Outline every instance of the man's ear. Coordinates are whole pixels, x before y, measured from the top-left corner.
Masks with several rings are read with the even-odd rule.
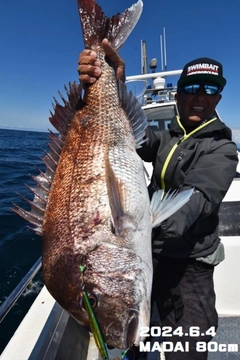
[[[216,101],[216,105],[214,106],[218,106],[217,105],[221,99],[222,97],[222,95],[220,94],[218,94],[218,99]]]
[[[176,103],[178,103],[179,95],[179,93],[177,91],[175,94],[175,99]]]

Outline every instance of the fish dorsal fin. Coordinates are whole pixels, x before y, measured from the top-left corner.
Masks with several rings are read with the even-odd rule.
[[[63,105],[61,105],[55,98],[53,103],[54,114],[51,113],[50,121],[59,133],[59,136],[50,131],[50,141],[48,145],[50,150],[45,156],[41,158],[46,167],[46,172],[39,171],[39,175],[32,177],[36,184],[35,188],[28,187],[30,191],[34,194],[33,202],[23,197],[24,200],[31,206],[31,210],[27,211],[14,204],[13,212],[14,211],[29,222],[34,225],[33,231],[40,235],[42,234],[42,228],[43,218],[48,199],[49,192],[52,184],[63,145],[68,128],[76,112],[83,104],[81,97],[82,88],[75,82],[73,84],[69,82],[69,89],[65,86],[68,98],[67,101],[59,91],[60,98],[62,99]]]
[[[69,125],[75,114],[77,110],[78,110],[83,106],[83,102],[81,97],[82,89],[81,85],[77,84],[76,82],[72,83],[69,82],[69,90],[66,85],[64,87],[68,97],[67,101],[59,91],[59,95],[64,105],[61,105],[54,97],[55,104],[53,104],[54,113],[50,112],[51,116],[49,119],[50,123],[54,126],[59,133],[60,137],[64,138],[67,132]]]
[[[143,5],[142,0],[140,0],[129,8],[125,10],[122,14],[117,14],[111,17],[106,17],[101,7],[97,4],[95,0],[78,0],[79,14],[83,33],[85,48],[89,48],[93,49],[97,46],[99,46],[104,38],[107,38],[113,47],[117,50],[121,47],[137,23],[139,19],[142,12]]]
[[[131,124],[135,141],[136,148],[140,148],[142,144],[146,141],[145,134],[146,136],[146,129],[148,125],[146,116],[142,109],[140,104],[136,98],[131,91],[128,94],[127,89],[125,84],[119,80],[118,84],[118,88],[119,96],[120,103],[128,118]]]

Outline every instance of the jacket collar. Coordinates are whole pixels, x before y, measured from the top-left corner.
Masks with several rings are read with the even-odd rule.
[[[222,133],[225,138],[229,140],[232,140],[232,133],[230,129],[221,121],[217,118],[215,121],[211,121],[215,118],[213,117],[212,117],[206,121],[201,123],[197,128],[192,128],[189,132],[189,129],[185,129],[182,124],[180,118],[176,116],[172,121],[170,125],[169,132],[173,135],[184,135],[187,133],[193,132],[193,137],[198,138],[207,136],[210,136],[214,135],[212,134],[217,132]]]

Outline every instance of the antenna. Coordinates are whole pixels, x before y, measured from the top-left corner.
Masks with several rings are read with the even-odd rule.
[[[162,35],[160,35],[160,51],[161,65],[161,70],[163,71],[164,70],[163,65],[163,42]]]
[[[164,48],[164,69],[166,72],[167,68],[167,63],[166,48],[166,36],[165,27],[163,27],[163,32]]]
[[[141,40],[141,70],[142,74],[146,74],[147,72],[147,61],[146,46],[146,42],[145,40]]]

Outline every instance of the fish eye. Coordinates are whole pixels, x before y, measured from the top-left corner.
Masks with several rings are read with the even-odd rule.
[[[88,293],[88,296],[89,302],[92,308],[95,308],[97,306],[98,302],[97,296],[96,295],[92,293]]]
[[[93,293],[87,293],[88,300],[90,304],[92,309],[96,307],[98,303],[98,299],[96,295]],[[84,303],[82,295],[81,298],[80,297],[78,304],[79,302],[80,307],[84,308],[86,310],[85,304]]]

